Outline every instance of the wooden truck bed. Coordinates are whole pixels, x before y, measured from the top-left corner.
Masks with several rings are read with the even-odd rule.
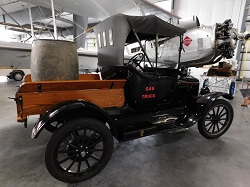
[[[26,75],[24,82],[20,87],[16,94],[17,112],[17,122],[24,122],[27,118],[27,116],[32,115],[42,114],[53,106],[62,102],[72,100],[84,100],[92,103],[102,108],[117,107],[122,107],[124,103],[125,99],[124,94],[124,87],[126,80],[100,80],[99,75],[97,74],[84,74],[79,76],[79,80],[61,81],[54,81],[32,82],[30,75]]]

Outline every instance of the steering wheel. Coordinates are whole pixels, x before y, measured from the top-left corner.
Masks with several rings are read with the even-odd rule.
[[[141,63],[145,58],[145,57],[144,53],[138,53],[132,57],[129,61],[128,64],[132,64],[135,68],[139,67],[143,72],[145,71],[143,67],[142,68]]]

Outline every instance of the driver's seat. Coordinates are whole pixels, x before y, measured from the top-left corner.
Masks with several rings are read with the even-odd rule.
[[[161,76],[156,72],[146,73],[142,73],[132,66],[130,66],[126,85],[127,89],[125,89],[126,91],[126,98],[129,98],[128,102],[133,105],[146,106],[154,105],[158,103],[163,102],[169,103],[172,99],[173,94],[172,94],[177,82],[177,76]]]

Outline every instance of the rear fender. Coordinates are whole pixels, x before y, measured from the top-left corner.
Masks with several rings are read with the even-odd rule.
[[[101,121],[105,123],[107,122],[111,131],[114,136],[116,136],[116,129],[114,125],[113,121],[110,117],[104,110],[97,106],[91,103],[81,100],[76,100],[74,101],[69,101],[58,104],[53,107],[41,116],[36,123],[32,131],[32,133],[31,137],[33,138],[37,138],[42,130],[45,128],[50,129],[52,125],[51,124],[52,122],[60,120],[61,121],[67,121],[78,118],[83,117],[92,117]]]
[[[212,92],[201,96],[196,99],[195,104],[191,104],[193,105],[189,107],[191,108],[190,112],[190,116],[186,121],[183,126],[187,128],[192,126],[198,122],[204,114],[205,111],[207,107],[208,107],[216,100],[220,97],[224,97],[225,99],[232,100],[234,97],[231,95],[226,93],[220,92]]]

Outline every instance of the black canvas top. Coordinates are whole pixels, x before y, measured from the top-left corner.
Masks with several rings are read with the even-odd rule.
[[[138,35],[140,40],[154,40],[157,33],[159,38],[166,37],[173,37],[182,35],[185,33],[185,29],[180,28],[170,24],[166,22],[154,15],[144,16],[130,16],[121,14],[117,14],[112,16],[101,22],[94,27],[94,31],[96,35],[97,40],[98,52],[98,64],[101,66],[124,66],[124,47],[126,43],[128,44],[138,42],[132,30],[133,29]]]
[[[186,31],[185,29],[177,27],[171,24],[166,22],[154,15],[142,16],[130,16],[121,14],[127,21],[130,27],[135,30],[141,40],[148,39],[146,40],[155,39],[155,35],[158,34],[159,38],[164,37],[173,37],[181,35],[185,33]],[[132,43],[137,41],[132,33],[130,33],[127,39],[126,43]]]

